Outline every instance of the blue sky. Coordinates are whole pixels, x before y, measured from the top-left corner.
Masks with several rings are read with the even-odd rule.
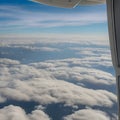
[[[86,6],[79,6],[73,9],[67,9],[52,7],[40,4],[27,0],[0,0],[0,34],[8,35],[9,34],[29,34],[50,33],[57,33],[78,34],[97,34],[101,35],[103,34],[107,34],[107,28],[106,5]]]

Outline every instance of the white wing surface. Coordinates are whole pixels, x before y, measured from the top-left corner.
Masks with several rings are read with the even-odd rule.
[[[59,7],[68,8],[72,8],[78,5],[86,5],[99,4],[105,3],[105,0],[33,0],[31,1],[37,2],[48,5]]]

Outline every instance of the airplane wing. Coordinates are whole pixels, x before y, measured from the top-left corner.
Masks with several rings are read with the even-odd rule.
[[[106,3],[106,0],[81,0],[79,5],[89,5],[102,4]]]
[[[78,5],[90,5],[97,4],[101,4],[105,3],[105,0],[30,0],[36,2],[37,2],[48,5],[53,6],[67,8],[72,8]]]

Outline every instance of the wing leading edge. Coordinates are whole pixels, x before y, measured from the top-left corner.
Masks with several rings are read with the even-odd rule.
[[[90,5],[97,4],[101,4],[105,3],[105,0],[32,0],[30,1],[37,2],[48,5],[53,6],[67,8],[72,8],[78,5]]]

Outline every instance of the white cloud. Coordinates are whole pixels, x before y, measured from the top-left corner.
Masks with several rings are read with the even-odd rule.
[[[44,120],[52,120],[48,117],[49,116],[42,111],[40,110],[36,110],[31,113],[33,114],[29,114],[29,119],[32,120],[41,120],[39,119]]]
[[[12,47],[11,44],[9,43],[4,43],[0,45],[3,47],[4,45],[4,47],[8,47],[17,48],[24,49],[32,51],[36,51],[49,52],[59,52],[60,50],[61,49],[50,47],[39,47],[41,46],[37,47],[34,45],[30,46],[30,44],[26,45],[28,44],[20,45],[14,45],[16,43],[12,44],[13,45]],[[5,54],[5,52],[2,53]]]
[[[49,115],[46,115],[43,111],[39,110],[32,111],[32,113],[30,114],[26,114],[24,110],[21,108],[17,106],[9,105],[11,106],[7,106],[1,109],[0,110],[0,120],[41,120],[39,119],[44,120],[49,120],[51,119],[47,116]]]
[[[101,55],[102,56],[94,56],[90,55],[90,57],[77,58],[73,58],[58,60],[49,60],[45,62],[36,63],[30,64],[37,69],[44,69],[50,73],[51,75],[57,79],[62,80],[68,81],[70,82],[71,80],[80,84],[85,82],[93,84],[94,86],[98,84],[101,85],[115,85],[115,78],[112,74],[112,73],[107,72],[103,69],[108,69],[112,68],[112,64],[111,61],[110,56],[106,56],[107,54],[106,52],[105,56]],[[102,66],[102,68],[98,68]],[[73,67],[70,67],[71,66]]]
[[[23,48],[34,51],[37,50],[45,52],[56,52],[60,51],[60,50],[56,48],[46,47],[23,47]]]
[[[103,23],[107,21],[106,16],[107,15],[103,12],[95,12],[89,13],[91,12],[85,13],[80,12],[72,13],[53,13],[49,13],[49,14],[44,12],[28,11],[22,8],[23,7],[13,6],[7,6],[1,5],[0,8],[1,11],[0,16],[2,18],[7,18],[9,19],[6,21],[1,21],[0,23],[0,27],[2,27],[2,30],[7,29],[12,29],[18,27],[16,28],[21,28],[38,27],[36,28],[40,27],[43,28],[47,27],[47,28],[51,27],[68,26],[77,26],[93,24],[98,23]],[[8,20],[10,19],[12,19],[13,20]],[[6,14],[3,13],[5,12]],[[14,28],[9,28],[12,27]],[[19,13],[19,17],[18,15]]]
[[[86,45],[84,48],[84,45],[80,47],[71,47],[68,49],[76,51],[76,54],[80,55],[89,56],[96,56],[100,57],[98,56],[104,55],[106,58],[106,55],[110,56],[110,50],[106,48],[109,46],[107,46],[104,48],[102,48],[98,46],[99,47],[93,47],[95,48],[90,47],[90,43],[88,43],[88,48]],[[102,57],[103,57],[104,56],[102,56]],[[110,58],[110,57],[109,56],[109,58]]]
[[[0,109],[0,120],[28,120],[27,116],[25,114],[24,110],[19,107],[13,106],[12,105],[7,107],[6,107],[2,109]]]
[[[6,102],[7,99],[15,100],[20,101],[31,101],[36,102],[40,105],[35,106],[35,110],[30,114],[26,114],[22,108],[14,106],[10,106],[0,109],[0,120],[8,120],[10,114],[13,118],[13,120],[17,120],[15,116],[21,116],[17,119],[21,118],[23,120],[39,120],[41,115],[41,120],[50,120],[50,118],[41,110],[45,110],[45,106],[42,105],[46,105],[54,103],[62,103],[69,106],[79,108],[79,105],[85,105],[85,106],[102,108],[113,109],[113,106],[117,103],[117,98],[115,94],[107,90],[107,88],[103,88],[106,90],[88,88],[87,89],[85,85],[90,83],[95,86],[98,85],[107,87],[111,86],[115,86],[115,80],[114,76],[110,73],[106,72],[104,69],[100,68],[101,66],[106,69],[108,69],[112,67],[111,59],[110,58],[109,51],[107,51],[103,48],[96,49],[92,48],[85,48],[87,49],[81,48],[70,48],[68,49],[73,50],[78,53],[84,50],[83,55],[85,56],[82,58],[72,58],[57,60],[47,60],[43,62],[39,62],[28,64],[23,64],[16,60],[1,58],[0,61],[0,103]],[[65,116],[64,120],[82,120],[83,116],[83,120],[99,118],[99,120],[106,120],[113,119],[107,116],[107,111],[100,111],[96,109],[95,110],[91,109],[83,109],[71,114],[72,115]],[[3,46],[14,47],[20,47],[33,50],[30,48],[31,44],[40,43],[38,38],[35,40],[31,40],[31,39],[24,44],[24,40],[22,41],[13,40],[8,38],[5,38],[10,42],[3,41]],[[58,50],[51,47],[48,47],[46,43],[47,43],[48,39],[46,37],[46,41],[40,42],[46,47],[41,47],[41,50],[54,51],[58,52]],[[90,46],[91,44],[90,40],[89,42],[81,42],[81,44]],[[9,115],[5,116],[5,114],[8,109],[10,110]],[[56,36],[50,36],[50,40],[51,39],[56,39]],[[90,53],[90,57],[85,54],[89,52],[87,51],[93,51]],[[67,39],[72,36],[66,36]],[[55,45],[55,40],[53,40],[54,46]],[[38,49],[33,47],[36,51]],[[42,38],[45,38],[44,34]],[[97,53],[101,53],[98,56]],[[15,113],[19,111],[19,114]],[[114,117],[113,120],[117,120]],[[78,35],[76,38],[79,39]],[[58,42],[56,43],[60,43],[59,39]],[[81,117],[78,116],[81,115]],[[66,42],[68,41],[63,41]],[[73,82],[78,82],[76,83]]]
[[[112,107],[112,106],[116,101],[116,95],[105,90],[94,90],[75,85],[61,80],[56,79],[54,76],[59,73],[61,74],[59,71],[59,69],[65,70],[66,68],[65,67],[62,68],[58,68],[58,73],[54,73],[57,71],[57,67],[51,68],[43,69],[42,70],[38,64],[37,67],[35,67],[30,65],[16,64],[16,65],[13,63],[18,63],[17,61],[9,62],[10,61],[9,59],[7,64],[3,62],[5,61],[1,59],[1,67],[2,65],[1,71],[3,71],[1,74],[0,83],[0,93],[3,97],[5,100],[5,98],[17,100],[22,101],[20,100],[40,102],[38,103],[43,104],[56,103],[63,102],[67,105],[73,106],[74,105],[79,104],[91,106],[97,105],[96,106]],[[101,73],[104,79],[108,80],[108,84],[111,76],[109,78],[109,74],[107,74]],[[71,75],[83,69],[84,68],[74,68],[73,66],[73,73],[71,73]],[[8,69],[8,76],[4,75],[4,71],[4,70]],[[95,73],[94,69],[92,72],[91,70],[91,74]],[[89,75],[85,78],[89,80]],[[70,72],[68,70],[68,69],[66,71]],[[7,61],[7,60],[8,59],[4,60]],[[52,66],[49,64],[48,64],[48,65]],[[53,70],[56,69],[56,71]],[[52,75],[51,73],[52,70]],[[100,79],[102,78],[97,78]],[[64,66],[64,62],[63,65]]]
[[[65,68],[59,67],[61,68],[56,68],[56,70],[54,71],[52,71],[54,76],[59,79],[67,79],[68,81],[72,79],[73,81],[75,80],[79,82],[85,82],[94,84],[98,85],[96,84],[103,85],[110,85],[115,84],[115,81],[113,75],[109,74],[111,73],[104,72],[100,70],[89,68],[91,69],[87,68],[79,67]]]
[[[51,44],[68,43],[74,43],[74,44],[76,43],[82,45],[80,46],[85,45],[99,45],[108,46],[109,44],[108,36],[107,34],[103,35],[104,34],[100,35],[96,34],[98,35],[92,34],[87,34],[87,37],[86,34],[79,34],[81,33],[77,34],[49,34],[45,33],[47,34],[35,34],[31,35],[19,34],[13,35],[15,34],[7,35],[1,35],[0,38],[0,46],[4,46],[17,45],[15,44],[20,45],[20,44],[22,45],[37,44],[37,43],[40,44]]]
[[[71,115],[66,116],[64,119],[65,120],[111,120],[107,114],[101,111],[97,110],[87,109],[83,109],[85,110],[80,110],[76,112]],[[115,118],[114,120],[116,120]]]

